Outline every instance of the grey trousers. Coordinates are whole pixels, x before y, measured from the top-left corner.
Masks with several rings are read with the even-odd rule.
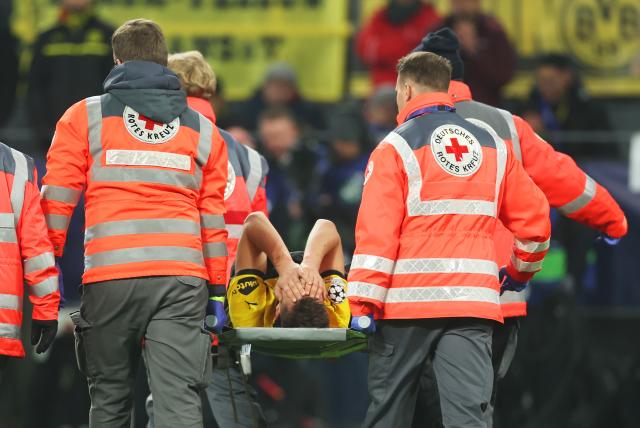
[[[131,412],[135,378],[141,354],[145,361],[150,387],[155,399],[155,424],[157,428],[171,427],[202,428],[202,412],[199,391],[206,386],[205,382],[211,375],[210,353],[211,341],[210,335],[200,329],[204,316],[208,293],[203,279],[187,276],[181,277],[163,276],[107,281],[83,286],[80,312],[72,315],[76,329],[76,350],[79,369],[87,376],[91,401],[90,428],[127,428],[131,427]]]
[[[226,347],[219,347],[215,368],[206,389],[206,396],[216,422],[217,426],[221,428],[265,428],[266,424],[261,408],[255,399],[255,392],[252,387],[248,385],[244,378],[234,353],[229,353]],[[147,399],[145,407],[149,420],[147,428],[155,428],[153,395],[150,395]]]
[[[446,318],[440,319],[405,320],[384,320],[378,322],[376,333],[369,339],[369,373],[368,378],[370,403],[363,427],[412,427],[416,406],[427,406],[428,403],[417,403],[421,377],[425,370],[432,370],[435,379],[429,391],[424,392],[429,396],[437,394],[443,426],[449,428],[461,428],[486,427],[484,414],[489,404],[493,382],[493,372],[491,356],[493,321],[468,318]]]

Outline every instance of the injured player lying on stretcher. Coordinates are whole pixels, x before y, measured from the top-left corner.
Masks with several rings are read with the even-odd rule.
[[[347,290],[343,255],[340,237],[333,223],[327,220],[318,220],[309,235],[304,252],[289,252],[283,240],[264,214],[252,213],[246,220],[242,236],[239,242],[235,264],[235,274],[231,280],[227,292],[227,301],[230,320],[233,327],[324,327],[347,328],[350,320],[350,310],[346,294]]]

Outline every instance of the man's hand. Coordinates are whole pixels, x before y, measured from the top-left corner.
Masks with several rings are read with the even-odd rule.
[[[204,326],[206,330],[215,333],[221,333],[227,321],[227,315],[224,306],[225,297],[211,297],[207,303],[206,314],[204,322]]]
[[[501,267],[499,274],[499,278],[501,286],[500,289],[500,296],[506,291],[510,291],[519,292],[525,289],[529,282],[521,282],[517,281],[508,275],[506,267]]]
[[[350,328],[354,330],[362,332],[366,334],[370,334],[375,333],[376,329],[375,321],[372,315],[364,315],[362,316],[358,316],[352,317],[350,324]]]
[[[308,266],[303,262],[299,268],[299,276],[304,285],[305,294],[320,301],[324,301],[326,294],[326,287],[324,286],[324,282],[317,269]]]
[[[37,320],[33,319],[31,325],[31,345],[38,345],[36,349],[36,353],[40,354],[46,351],[52,343],[57,333],[58,321],[56,320]]]
[[[306,295],[304,284],[300,278],[299,271],[300,266],[296,263],[292,263],[281,271],[283,272],[278,272],[279,277],[275,287],[276,296],[280,301],[285,295],[294,303]]]

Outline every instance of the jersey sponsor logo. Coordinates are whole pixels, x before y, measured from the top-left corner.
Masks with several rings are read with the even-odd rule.
[[[373,172],[374,166],[374,162],[370,160],[366,168],[364,178],[363,186],[366,185],[371,176]]]
[[[238,292],[243,295],[247,296],[259,287],[260,283],[256,278],[245,278],[238,281],[234,290],[233,291],[234,294]]]
[[[172,139],[178,132],[180,125],[180,121],[178,117],[169,123],[163,123],[155,121],[137,112],[127,105],[124,110],[123,117],[127,130],[133,137],[142,142],[149,144],[162,144]]]
[[[233,166],[229,160],[228,165],[228,174],[227,181],[224,194],[224,199],[225,201],[232,195],[236,185],[236,175]]]
[[[444,125],[437,128],[433,133],[431,137],[431,149],[436,162],[443,170],[451,175],[463,177],[472,175],[478,171],[482,163],[483,155],[481,145],[474,135],[467,130],[457,125]]]

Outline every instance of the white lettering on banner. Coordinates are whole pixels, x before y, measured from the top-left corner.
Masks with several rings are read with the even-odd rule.
[[[107,150],[106,155],[106,165],[141,166],[150,166],[177,169],[187,171],[191,171],[191,158],[186,155],[154,151],[124,150]]]
[[[434,157],[440,167],[446,172],[452,175],[464,177],[472,175],[477,172],[481,165],[483,157],[482,148],[478,140],[468,130],[456,125],[443,125],[435,129],[431,137],[431,149]]]
[[[126,128],[131,135],[140,141],[149,144],[161,144],[166,142],[173,138],[178,132],[180,125],[180,121],[178,117],[168,123],[158,122],[139,113],[130,107],[126,106],[123,113],[123,118]]]

